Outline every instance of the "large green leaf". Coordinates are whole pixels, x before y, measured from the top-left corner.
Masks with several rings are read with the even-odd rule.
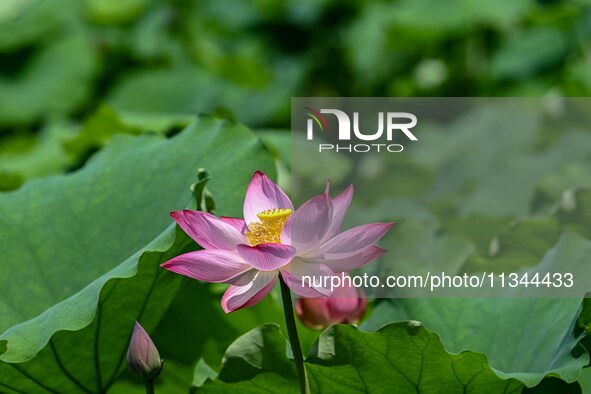
[[[536,385],[547,375],[560,377],[568,382],[575,381],[581,369],[588,363],[589,357],[578,345],[578,338],[573,331],[580,300],[572,299],[408,299],[384,302],[377,306],[363,329],[371,329],[379,327],[386,322],[404,320],[410,318],[421,320],[429,329],[433,329],[439,334],[446,349],[454,353],[466,350],[470,350],[484,353],[498,376],[503,378],[512,377],[519,379],[530,387]]]
[[[584,368],[579,377],[579,382],[584,393],[590,393],[591,391],[591,368]]]
[[[178,135],[168,140],[156,135],[131,136],[119,135],[81,171],[67,176],[58,176],[29,182],[18,192],[0,194],[0,243],[3,253],[0,269],[0,350],[0,388],[17,392],[101,392],[111,385],[122,369],[122,362],[134,320],[140,320],[148,330],[153,328],[175,295],[181,282],[180,277],[159,268],[160,263],[195,245],[180,231],[175,234],[168,212],[186,207],[193,197],[188,186],[197,180],[197,168],[206,167],[214,180],[208,185],[220,214],[240,216],[245,188],[253,171],[259,169],[274,175],[272,159],[259,140],[243,126],[211,117],[203,117]]]
[[[411,319],[419,320],[439,334],[446,349],[452,352],[470,350],[485,353],[491,366],[501,378],[512,377],[522,380],[528,387],[536,386],[545,376],[557,376],[568,382],[575,382],[581,370],[589,361],[589,356],[579,344],[580,334],[575,328],[581,305],[581,298],[518,298],[527,296],[527,289],[506,289],[508,298],[422,299],[406,299],[388,300],[379,304],[362,328],[372,330],[390,322]],[[591,252],[591,241],[567,232],[546,256],[540,265],[544,272],[573,272],[575,277],[581,280],[587,275],[577,271],[577,267],[588,266],[588,257]]]
[[[388,393],[393,392],[402,393],[510,393],[519,391],[523,385],[513,379],[503,380],[498,378],[490,368],[484,355],[466,351],[456,355],[446,352],[436,334],[427,330],[419,322],[411,321],[388,325],[375,333],[364,333],[352,326],[339,325],[331,327],[322,333],[314,352],[307,360],[307,370],[312,393]],[[201,393],[237,392],[254,393],[278,392],[297,393],[298,387],[294,367],[286,355],[286,341],[277,325],[265,325],[250,332],[238,339],[229,347],[217,379],[207,381],[194,391]],[[210,372],[202,368],[196,372],[207,376]]]

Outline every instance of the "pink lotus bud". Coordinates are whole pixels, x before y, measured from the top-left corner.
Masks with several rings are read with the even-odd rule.
[[[364,314],[367,304],[363,290],[352,287],[339,287],[334,289],[332,296],[328,298],[301,298],[297,299],[295,309],[298,316],[305,325],[313,329],[322,329],[334,324],[354,324],[358,322]]]
[[[128,368],[131,374],[145,381],[154,379],[160,374],[163,365],[163,361],[160,357],[158,351],[153,342],[147,333],[137,321],[134,328],[127,355]]]

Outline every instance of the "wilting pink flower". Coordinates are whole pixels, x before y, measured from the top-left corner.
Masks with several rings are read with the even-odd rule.
[[[155,379],[161,372],[163,364],[162,360],[159,355],[158,351],[150,337],[140,324],[136,321],[127,354],[128,369],[133,375],[144,380],[148,380]]]
[[[222,282],[230,284],[222,299],[222,308],[227,312],[254,305],[270,292],[280,274],[292,291],[303,297],[325,297],[331,295],[330,280],[322,287],[302,286],[302,276],[331,277],[336,273],[351,271],[368,263],[385,253],[384,249],[374,245],[391,227],[392,223],[374,223],[363,225],[341,232],[341,227],[354,190],[351,185],[335,198],[330,198],[328,182],[325,192],[310,199],[295,211],[290,200],[280,188],[263,173],[256,171],[247,189],[243,208],[244,219],[223,217],[218,218],[206,212],[187,210],[172,212],[171,216],[188,235],[205,249],[177,256],[162,265],[165,269],[193,278],[209,282]]]
[[[331,296],[323,298],[301,298],[297,299],[295,307],[296,313],[302,322],[307,326],[313,329],[322,329],[334,324],[355,324],[360,320],[364,313],[367,306],[367,301],[364,293],[362,289],[358,289],[352,286],[343,285],[335,288]]]

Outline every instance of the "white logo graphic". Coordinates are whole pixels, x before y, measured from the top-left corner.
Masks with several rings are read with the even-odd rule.
[[[335,109],[321,109],[320,112],[306,106],[307,114],[311,117],[307,119],[307,140],[314,140],[314,129],[316,124],[321,131],[329,132],[329,126],[323,114],[331,114],[335,116],[338,123],[338,137],[339,141],[350,141],[352,137],[351,129],[355,138],[362,141],[375,141],[383,138],[384,132],[386,141],[392,141],[395,134],[400,132],[412,141],[418,141],[417,137],[410,131],[417,123],[417,119],[414,114],[405,112],[379,112],[377,131],[370,133],[363,132],[359,127],[359,112],[353,112],[353,120],[351,128],[351,119],[348,114],[341,110]],[[402,145],[398,144],[365,144],[345,145],[319,144],[319,151],[327,150],[363,152],[368,152],[372,150],[380,151],[380,148],[384,148],[391,152],[400,152],[404,149]]]

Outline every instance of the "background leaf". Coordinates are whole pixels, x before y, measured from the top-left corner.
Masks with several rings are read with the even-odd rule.
[[[456,355],[446,352],[436,334],[425,329],[416,321],[391,324],[374,333],[364,333],[352,326],[336,325],[323,332],[313,354],[306,361],[311,390],[315,393],[349,393],[368,392],[375,393],[388,392],[395,387],[397,392],[446,393],[458,392],[473,393],[511,393],[521,391],[522,384],[513,379],[504,381],[498,378],[488,366],[486,359],[482,354],[466,352]],[[231,345],[226,354],[222,368],[216,380],[207,382],[194,392],[201,393],[216,393],[234,390],[251,393],[260,393],[272,391],[297,392],[297,384],[294,367],[285,354],[286,340],[276,325],[266,325],[247,333]]]

